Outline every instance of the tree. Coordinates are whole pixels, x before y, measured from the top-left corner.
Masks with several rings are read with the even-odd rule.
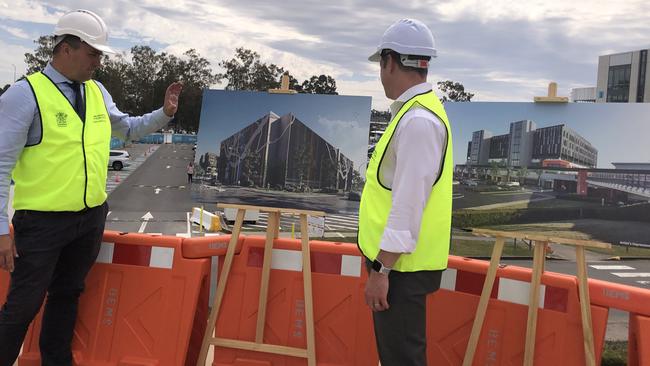
[[[500,169],[499,170],[499,165],[497,162],[493,161],[491,163],[490,161],[491,180],[494,182],[496,182],[497,178],[498,178]]]
[[[448,80],[437,82],[439,90],[443,93],[442,102],[452,101],[457,102],[470,102],[472,97],[476,94],[466,92],[464,87],[461,83]]]
[[[252,50],[240,47],[235,50],[235,56],[230,59],[221,61],[218,65],[225,69],[225,72],[217,74],[217,81],[227,80],[226,90],[239,90],[262,91],[279,88],[281,83],[281,76],[286,73],[289,75],[289,88],[300,93],[321,94],[330,94],[337,95],[336,88],[336,82],[334,78],[328,75],[315,75],[301,83],[283,68],[273,63],[269,64],[262,62],[259,54]]]
[[[313,75],[309,80],[305,80],[302,84],[302,92],[310,94],[324,94],[339,95],[336,91],[336,83],[335,79],[328,75],[321,74],[320,76]]]
[[[6,84],[3,88],[0,88],[0,95],[2,95],[10,86],[10,84]]]
[[[528,174],[528,170],[527,166],[522,166],[518,171],[518,176],[520,183],[520,184],[524,185]]]
[[[236,49],[235,53],[235,57],[229,60],[223,60],[218,64],[227,71],[217,75],[217,80],[227,79],[228,83],[225,88],[227,90],[240,90],[265,91],[269,89],[278,88],[280,85],[280,77],[284,73],[284,69],[274,64],[268,64],[261,62],[259,53],[241,47]]]
[[[371,109],[371,115],[370,120],[374,122],[389,122],[391,118],[391,114],[390,110],[382,111]]]
[[[33,42],[38,45],[34,53],[25,53],[25,62],[27,66],[26,74],[29,75],[38,71],[43,70],[52,57],[54,45],[54,37],[50,36],[41,36]]]

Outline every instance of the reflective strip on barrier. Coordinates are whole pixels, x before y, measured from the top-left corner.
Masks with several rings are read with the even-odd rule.
[[[462,292],[475,295],[480,296],[485,278],[485,274],[471,272],[449,268],[443,272],[440,288],[448,290]],[[528,306],[530,287],[529,282],[502,277],[497,277],[492,290],[491,297],[499,300]],[[566,289],[540,284],[539,308],[567,312],[568,292]]]
[[[116,264],[131,265],[167,269],[172,269],[175,249],[171,247],[164,247],[141,245],[130,245],[106,242],[102,242],[99,254],[96,260],[97,263]]]
[[[362,257],[335,253],[311,252],[311,265],[313,273],[335,274],[344,276],[355,277],[361,277]],[[296,250],[278,249],[273,248],[272,253],[271,268],[278,270],[302,271],[302,252]],[[247,265],[254,267],[262,267],[264,256],[264,248],[250,247]]]

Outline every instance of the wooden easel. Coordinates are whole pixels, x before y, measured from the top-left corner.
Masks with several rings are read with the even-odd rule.
[[[523,366],[532,366],[534,360],[535,342],[539,296],[541,277],[544,271],[545,253],[548,243],[565,244],[575,246],[579,295],[586,365],[591,366],[596,366],[589,292],[587,280],[587,270],[585,256],[585,247],[600,248],[611,248],[611,244],[597,241],[590,241],[538,235],[530,235],[519,232],[510,232],[481,229],[473,229],[472,233],[479,236],[496,237],[496,242],[492,252],[489,268],[487,273],[464,359],[463,366],[471,366],[473,362],[489,301],[496,275],[504,244],[506,239],[518,239],[531,240],[535,242],[529,303],[524,360]]]
[[[312,295],[311,268],[307,216],[325,216],[325,212],[228,204],[218,204],[218,208],[234,208],[238,210],[230,241],[219,280],[215,299],[210,314],[197,364],[197,366],[205,366],[209,345],[297,357],[306,358],[309,366],[316,366],[313,303]],[[278,238],[281,213],[291,214],[300,216],[300,227],[302,247],[302,260],[303,274],[307,348],[305,349],[263,343],[271,263],[273,241]],[[255,341],[254,342],[231,339],[213,337],[231,266],[234,254],[242,227],[246,210],[256,210],[269,213],[265,244]]]

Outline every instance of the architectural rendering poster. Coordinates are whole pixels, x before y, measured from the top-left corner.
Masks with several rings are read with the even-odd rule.
[[[503,103],[472,102],[468,103],[447,103],[445,107],[453,127],[455,172],[454,203],[455,226],[491,226],[506,229],[521,229],[544,232],[571,231],[580,238],[593,238],[615,243],[635,243],[650,244],[650,206],[650,108],[649,104],[606,103]]]
[[[204,205],[219,203],[238,203],[251,205],[321,210],[331,213],[357,214],[359,201],[355,199],[362,186],[360,170],[366,169],[371,97],[304,94],[274,94],[258,92],[209,90],[204,92],[194,169],[193,199]]]

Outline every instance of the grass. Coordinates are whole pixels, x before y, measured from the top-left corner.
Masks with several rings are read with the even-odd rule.
[[[627,355],[628,341],[606,341],[604,347],[601,357],[601,366],[623,366],[627,365]]]
[[[598,208],[602,206],[598,203],[579,201],[574,200],[554,199],[549,199],[551,200],[546,200],[529,202],[510,205],[507,206],[508,209],[526,209],[559,208]]]
[[[632,247],[628,247],[623,245],[618,245],[622,240],[640,243],[650,243],[650,225],[642,222],[614,221],[606,220],[584,219],[586,220],[563,221],[540,223],[490,226],[489,229],[508,231],[516,231],[525,232],[531,234],[537,234],[577,239],[602,241],[612,243],[612,249],[599,249],[587,248],[587,250],[613,256],[630,256],[643,257],[650,256],[650,249]]]
[[[590,251],[604,254],[608,254],[612,256],[629,257],[650,257],[650,248],[629,247],[624,245],[613,245],[611,249],[589,248]]]

